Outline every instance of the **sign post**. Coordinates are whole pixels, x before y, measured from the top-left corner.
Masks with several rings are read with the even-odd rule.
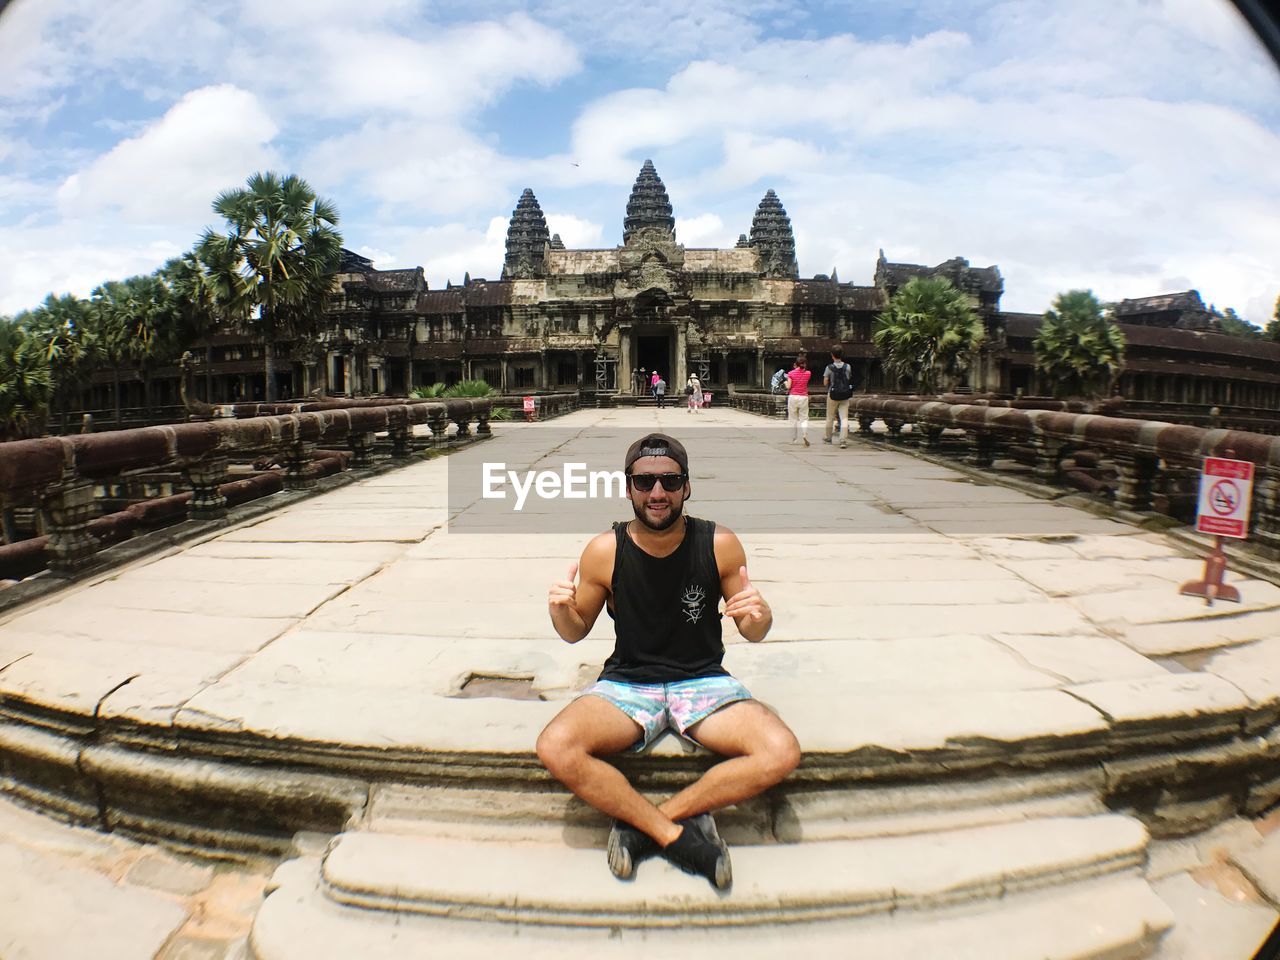
[[[1206,559],[1203,580],[1184,583],[1179,590],[1182,595],[1203,596],[1208,606],[1216,599],[1240,602],[1241,597],[1238,589],[1223,582],[1227,559],[1222,549],[1223,537],[1247,539],[1254,467],[1252,462],[1224,458],[1208,457],[1204,461],[1200,481],[1196,525],[1197,532],[1215,535],[1215,547]]]
[[[525,415],[526,422],[531,422],[536,420],[536,397],[532,396],[523,396],[523,411]]]

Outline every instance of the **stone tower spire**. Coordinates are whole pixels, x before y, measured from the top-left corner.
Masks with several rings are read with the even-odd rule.
[[[506,255],[501,279],[528,279],[546,276],[545,252],[550,239],[545,217],[535,196],[531,189],[525,188],[510,219],[506,242]]]
[[[769,189],[761,201],[753,218],[750,235],[750,246],[758,250],[762,276],[774,278],[798,278],[798,266],[795,251],[795,242],[790,220],[781,202],[773,190]]]
[[[662,240],[674,241],[674,220],[671,205],[664,184],[658,176],[651,160],[646,159],[636,180],[626,208],[623,243],[627,244],[633,235],[651,228],[662,231]]]

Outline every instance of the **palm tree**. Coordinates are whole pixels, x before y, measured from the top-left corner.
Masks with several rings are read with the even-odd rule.
[[[51,293],[40,306],[19,314],[15,319],[19,326],[43,343],[54,385],[51,407],[64,411],[77,408],[80,392],[88,381],[98,360],[98,346],[93,331],[87,322],[88,302],[71,295],[56,296]]]
[[[129,342],[128,302],[127,290],[120,281],[107,281],[92,291],[85,314],[86,325],[97,346],[99,354],[112,371],[114,421],[118,428],[121,421],[120,367],[130,358]]]
[[[223,318],[223,310],[217,296],[221,288],[201,258],[198,247],[166,262],[160,271],[170,291],[179,328],[182,348],[186,348],[199,339],[209,337]],[[207,379],[212,377],[212,344],[207,342],[205,350],[205,368]],[[206,379],[206,398],[212,400],[211,381]]]
[[[274,345],[283,331],[304,334],[316,321],[328,295],[341,252],[341,237],[334,228],[339,218],[334,204],[319,198],[305,180],[291,174],[283,177],[271,171],[250,176],[244,188],[222,192],[214,201],[213,209],[227,221],[225,241],[242,259],[241,270],[249,284],[257,313],[249,318],[263,340],[267,401],[275,399]],[[222,236],[211,232],[205,241],[222,242]]]
[[[1051,309],[1046,311],[1039,333],[1033,344],[1036,356],[1036,367],[1051,381],[1056,396],[1100,397],[1106,394],[1115,378],[1123,368],[1125,339],[1118,325],[1104,315],[1103,306],[1090,290],[1073,290],[1058,295]]]
[[[46,348],[42,340],[27,331],[14,319],[0,317],[0,440],[20,439],[41,434],[54,386]]]
[[[897,378],[909,377],[921,393],[933,393],[963,373],[985,336],[984,325],[972,299],[943,277],[914,277],[895,292],[887,307],[877,319],[873,339],[881,355],[885,370]]]

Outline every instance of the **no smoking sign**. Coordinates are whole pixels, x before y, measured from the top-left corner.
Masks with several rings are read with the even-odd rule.
[[[1198,532],[1234,538],[1247,538],[1254,466],[1251,462],[1211,457],[1205,459],[1200,481],[1196,528]]]

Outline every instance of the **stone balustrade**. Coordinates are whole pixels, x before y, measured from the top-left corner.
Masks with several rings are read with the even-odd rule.
[[[1186,500],[1189,482],[1206,456],[1224,457],[1252,462],[1255,466],[1250,541],[1265,556],[1280,557],[1280,437],[1236,430],[1216,429],[1092,413],[1073,412],[1065,402],[1060,409],[1025,408],[1020,401],[961,402],[958,395],[929,401],[857,394],[850,402],[850,418],[862,436],[889,442],[914,443],[927,452],[959,454],[971,465],[986,470],[997,470],[1000,461],[1014,460],[1031,466],[1035,479],[1044,483],[1070,485],[1112,500],[1120,510],[1152,511],[1158,494],[1181,489]],[[1064,464],[1070,456],[1102,456],[1115,465],[1115,483],[1090,482],[1088,477],[1069,476]],[[732,406],[775,417],[776,397],[767,393],[732,391]],[[877,421],[884,425],[883,433],[872,430]],[[819,408],[826,399],[815,396]]]
[[[223,516],[229,506],[281,489],[305,489],[315,485],[319,477],[346,467],[372,464],[374,439],[380,434],[388,435],[393,459],[411,456],[414,426],[427,425],[432,433],[428,444],[439,448],[473,437],[490,435],[491,402],[487,399],[451,398],[438,400],[372,401],[237,405],[237,417],[91,434],[23,440],[0,444],[0,507],[35,501],[45,519],[46,536],[0,547],[0,571],[19,576],[39,568],[41,558],[55,574],[74,574],[91,565],[99,548],[127,537],[138,527],[183,519],[208,520]],[[96,488],[131,470],[177,470],[184,476],[191,491],[134,504],[122,512],[101,516]],[[230,459],[264,457],[284,465],[283,473],[237,479],[230,474]],[[344,443],[351,449],[351,456],[325,448]]]

